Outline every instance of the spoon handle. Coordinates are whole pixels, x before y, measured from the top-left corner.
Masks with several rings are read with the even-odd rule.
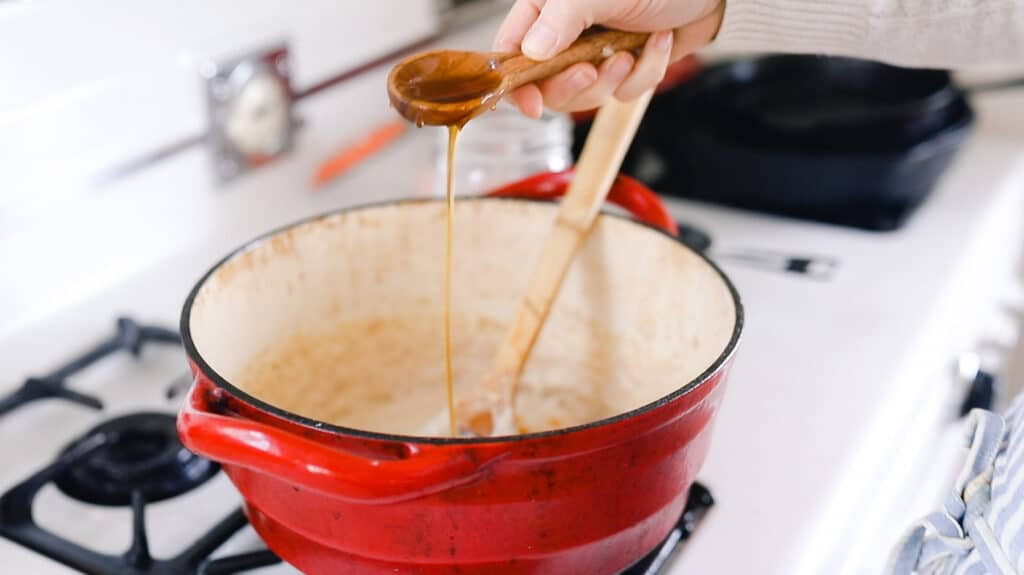
[[[586,141],[574,176],[543,246],[540,259],[536,265],[513,328],[497,356],[496,371],[519,375],[561,286],[562,281],[589,232],[618,172],[653,93],[649,91],[633,101],[623,102],[611,99],[599,110]]]
[[[637,55],[647,41],[650,34],[615,30],[602,29],[598,31],[586,32],[565,50],[547,60],[537,61],[522,55],[513,55],[500,62],[500,69],[505,78],[505,89],[511,91],[523,85],[539,81],[555,75],[578,62],[590,62],[596,65],[619,51],[628,51]]]

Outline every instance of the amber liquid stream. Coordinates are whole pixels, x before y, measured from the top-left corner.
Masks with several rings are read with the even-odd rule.
[[[452,436],[457,435],[452,362],[451,325],[451,304],[455,199],[453,185],[455,148],[460,128],[472,118],[489,107],[493,109],[502,92],[502,77],[496,70],[496,64],[487,57],[474,53],[453,53],[429,54],[419,59],[416,66],[412,66],[405,77],[398,77],[405,98],[392,97],[391,103],[402,115],[420,127],[426,124],[447,126],[449,132],[447,156],[446,195],[446,225],[443,303],[444,324],[443,329],[445,378],[449,419],[449,431]],[[446,108],[442,104],[456,104]]]
[[[460,128],[455,125],[448,126],[449,135],[448,144],[446,190],[447,207],[446,216],[446,239],[443,304],[444,322],[443,332],[444,346],[444,359],[450,435],[455,436],[457,432],[456,427],[452,363],[451,328],[451,293],[453,253],[454,201],[453,178],[455,147]]]

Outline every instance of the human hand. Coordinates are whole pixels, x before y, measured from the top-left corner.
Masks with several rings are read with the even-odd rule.
[[[495,50],[507,52],[520,52],[536,60],[545,60],[568,47],[584,29],[596,24],[623,30],[653,32],[637,61],[631,53],[620,52],[607,59],[598,68],[589,63],[579,63],[540,83],[523,86],[511,94],[510,98],[525,115],[535,118],[540,117],[545,106],[558,111],[574,111],[596,108],[611,96],[628,101],[656,86],[662,79],[669,64],[710,43],[718,31],[724,10],[724,0],[517,0],[501,26],[495,40]]]

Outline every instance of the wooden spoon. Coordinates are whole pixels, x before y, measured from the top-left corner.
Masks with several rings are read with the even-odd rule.
[[[593,28],[587,31],[567,49],[548,60],[536,61],[519,54],[441,50],[414,55],[396,65],[388,77],[388,90],[391,104],[402,116],[418,125],[454,125],[460,127],[472,118],[493,107],[504,94],[526,84],[542,80],[561,72],[577,62],[599,63],[619,51],[630,51],[637,55],[650,34]]]
[[[467,391],[455,408],[458,434],[483,436],[516,434],[520,432],[515,423],[513,409],[515,386],[560,288],[562,282],[575,256],[589,232],[618,172],[653,93],[651,89],[636,100],[624,103],[613,99],[603,106],[597,114],[576,167],[576,172],[542,248],[541,254],[515,318],[488,374]]]

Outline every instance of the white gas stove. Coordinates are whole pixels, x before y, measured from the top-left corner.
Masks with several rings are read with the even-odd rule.
[[[854,574],[878,572],[898,535],[914,519],[938,504],[957,469],[958,410],[967,389],[953,367],[979,356],[985,369],[1002,372],[1007,388],[1019,383],[1002,348],[1015,346],[1018,303],[1017,266],[1024,224],[1024,93],[977,97],[978,127],[939,187],[901,231],[879,234],[779,218],[682,201],[670,202],[675,216],[710,233],[719,254],[755,249],[795,255],[814,254],[836,259],[840,265],[827,281],[722,260],[744,299],[748,321],[708,459],[699,476],[717,502],[667,567],[666,573]],[[383,68],[366,73],[349,88],[325,91],[300,103],[302,123],[289,155],[222,185],[201,148],[189,147],[146,168],[69,197],[70,206],[43,217],[40,201],[18,203],[18,217],[30,218],[0,234],[5,273],[0,328],[0,394],[15,390],[26,378],[43,375],[116,332],[115,319],[124,315],[142,324],[175,328],[183,298],[197,277],[228,250],[266,230],[312,214],[359,203],[430,193],[430,151],[437,139],[431,131],[414,131],[317,193],[304,186],[317,164],[340,144],[338,135],[367,129],[375,120],[356,120],[338,110],[378,110],[366,115],[385,119]],[[0,416],[0,493],[54,462],[64,447],[101,422],[145,410],[173,414],[181,398],[167,392],[187,374],[183,353],[174,343],[146,342],[138,356],[118,351],[69,378],[68,388],[102,401],[102,409],[58,399],[36,401]],[[173,556],[225,518],[231,524],[241,499],[222,473],[185,494],[145,506],[149,551],[158,558]],[[133,542],[131,508],[80,504],[49,484],[37,494],[32,516],[39,524],[99,552],[120,554]],[[12,573],[62,574],[70,569],[21,545],[0,538],[0,565]],[[214,557],[264,549],[250,528],[242,528]],[[481,45],[490,35],[490,24],[445,44]],[[253,573],[294,572],[276,564]],[[403,44],[436,30],[427,24]]]

